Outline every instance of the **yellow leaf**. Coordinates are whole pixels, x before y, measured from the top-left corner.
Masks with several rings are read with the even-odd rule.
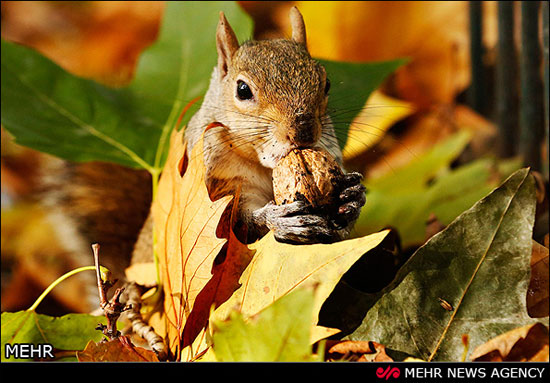
[[[284,295],[301,286],[315,285],[314,317],[312,321],[313,327],[317,324],[319,312],[323,303],[330,294],[344,273],[364,254],[375,247],[384,239],[388,230],[363,237],[331,244],[293,245],[277,242],[271,232],[249,247],[255,251],[254,257],[242,274],[239,281],[241,285],[229,299],[213,312],[214,317],[219,320],[225,320],[232,308],[237,308],[246,317],[253,316]]]
[[[355,118],[350,127],[348,139],[344,148],[343,153],[344,162],[365,152],[380,140],[389,128],[398,121],[412,114],[414,109],[411,103],[399,100],[385,95],[379,91],[374,91],[368,99],[362,112]]]
[[[216,230],[221,217],[232,197],[227,196],[213,202],[210,199],[205,183],[205,171],[203,161],[203,149],[202,140],[196,144],[189,156],[189,162],[186,167],[185,147],[182,130],[172,134],[169,154],[158,187],[157,195],[152,207],[155,230],[157,241],[156,250],[158,254],[165,296],[164,309],[166,320],[168,345],[173,355],[179,355],[182,346],[183,330],[187,320],[193,309],[195,301],[198,295],[211,278],[214,260],[227,240],[216,237]]]
[[[125,269],[125,273],[126,277],[129,281],[133,281],[142,286],[149,287],[155,286],[157,284],[156,277],[156,270],[154,262],[145,262],[143,263],[136,263],[132,265]]]

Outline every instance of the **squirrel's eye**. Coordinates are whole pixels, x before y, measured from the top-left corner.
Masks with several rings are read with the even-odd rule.
[[[331,86],[330,80],[327,77],[326,81],[325,88],[324,92],[325,90],[325,95],[328,94],[329,91]]]
[[[248,100],[253,98],[253,95],[251,90],[249,86],[244,81],[240,80],[237,83],[237,97],[241,100]]]

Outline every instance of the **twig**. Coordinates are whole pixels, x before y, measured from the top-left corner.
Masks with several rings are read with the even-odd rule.
[[[117,288],[111,300],[107,300],[107,292],[117,281],[110,281],[107,276],[103,275],[99,263],[99,244],[92,244],[92,248],[94,256],[94,261],[96,269],[97,280],[100,302],[100,307],[103,311],[107,319],[107,325],[100,324],[96,328],[100,330],[110,339],[116,339],[121,335],[117,328],[117,320],[123,312],[130,309],[130,307],[125,305],[120,302],[120,297],[125,288]]]

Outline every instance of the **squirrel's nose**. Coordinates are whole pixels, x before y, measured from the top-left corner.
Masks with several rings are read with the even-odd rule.
[[[303,114],[298,114],[294,120],[293,132],[290,136],[291,140],[295,145],[299,146],[307,146],[311,145],[315,142],[316,134],[315,127],[316,129],[316,123],[314,117],[312,113],[305,113]]]

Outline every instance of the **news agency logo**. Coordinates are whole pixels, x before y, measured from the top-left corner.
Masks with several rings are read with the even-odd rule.
[[[399,377],[401,373],[399,368],[397,367],[388,366],[385,370],[383,367],[378,367],[376,371],[376,376],[379,378],[385,378],[385,380],[387,380],[391,378],[397,378]]]

